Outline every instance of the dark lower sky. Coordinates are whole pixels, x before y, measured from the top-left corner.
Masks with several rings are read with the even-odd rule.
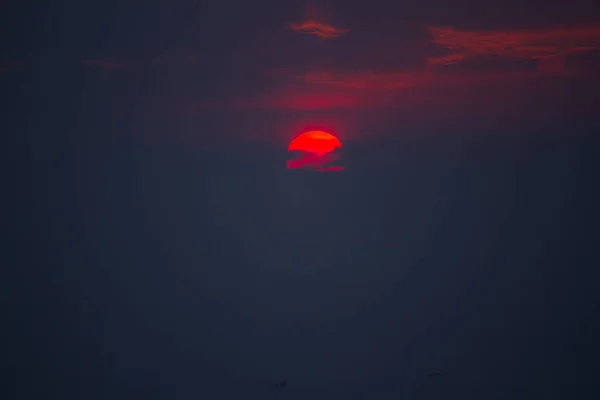
[[[489,4],[441,3],[432,0],[412,6],[395,2],[249,3],[229,2],[216,7],[193,2],[88,5],[65,1],[34,9],[13,1],[0,2],[2,25],[7,26],[0,63],[6,242],[0,287],[3,309],[3,369],[6,398],[119,399],[341,398],[504,399],[595,398],[600,391],[595,367],[600,351],[600,318],[598,236],[598,130],[600,18],[592,2],[574,1],[555,7],[542,2]],[[335,134],[343,142],[345,171],[339,173],[308,173],[286,170],[287,145],[299,132],[314,127]],[[288,388],[274,388],[284,378]]]

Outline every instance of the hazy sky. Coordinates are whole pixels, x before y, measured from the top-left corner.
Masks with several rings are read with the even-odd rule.
[[[553,4],[541,1],[469,2],[326,2],[238,1],[209,4],[197,1],[143,2],[51,2],[36,9],[12,0],[0,1],[1,26],[0,85],[8,218],[7,275],[0,282],[3,304],[8,305],[5,368],[13,383],[8,391],[45,397],[69,398],[262,398],[283,395],[273,387],[280,379],[288,379],[287,396],[294,398],[491,398],[592,398],[597,389],[592,367],[600,354],[597,235],[597,154],[600,94],[600,12],[594,1],[578,0]],[[335,135],[344,143],[344,173],[297,174],[285,169],[287,145],[303,130],[319,128]]]

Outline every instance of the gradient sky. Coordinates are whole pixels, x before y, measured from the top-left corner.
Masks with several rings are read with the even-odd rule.
[[[0,1],[1,26],[0,85],[8,237],[4,278],[0,279],[2,302],[7,308],[4,368],[12,383],[3,398],[52,397],[65,399],[166,398],[356,398],[598,398],[593,367],[600,354],[597,233],[598,107],[600,97],[600,9],[590,0],[562,1],[451,2],[335,1],[326,2],[238,1],[208,4],[196,1],[96,2],[54,1],[35,9],[14,0]],[[285,169],[288,143],[306,128],[334,133],[344,145],[344,173],[298,174]],[[287,394],[273,388],[280,379],[288,379]]]

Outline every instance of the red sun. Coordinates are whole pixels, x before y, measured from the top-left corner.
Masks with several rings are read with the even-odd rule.
[[[342,171],[343,167],[337,164],[341,159],[341,154],[335,150],[340,150],[342,146],[341,142],[334,136],[322,131],[308,131],[295,138],[290,144],[288,148],[288,152],[300,152],[300,157],[287,161],[287,169],[307,169],[317,171]]]
[[[301,134],[292,141],[288,147],[288,151],[293,151],[297,150],[315,154],[320,156],[329,153],[342,146],[340,141],[334,136],[322,131],[310,131]]]

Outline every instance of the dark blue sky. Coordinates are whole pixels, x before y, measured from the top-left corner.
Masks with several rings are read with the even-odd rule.
[[[394,2],[231,2],[216,6],[190,1],[86,4],[69,0],[34,9],[10,0],[0,3],[1,24],[8,28],[1,40],[0,83],[8,241],[0,294],[6,308],[3,368],[11,383],[4,397],[109,398],[322,398],[593,398],[598,392],[593,367],[600,354],[599,338],[597,145],[600,122],[595,108],[600,98],[600,15],[591,1],[478,3],[426,1],[417,5]],[[317,127],[336,134],[344,145],[344,173],[298,173],[285,169],[287,144],[304,129]],[[288,379],[287,394],[273,388],[280,379]]]

